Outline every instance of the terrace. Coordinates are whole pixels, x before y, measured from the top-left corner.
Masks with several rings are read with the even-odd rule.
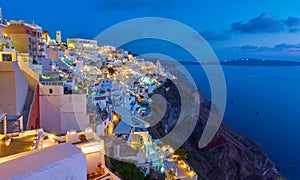
[[[0,142],[0,158],[16,154],[32,150],[34,148],[37,136],[38,135],[27,135],[29,136],[15,138],[11,138],[11,141],[9,145],[6,142],[4,137]]]
[[[174,173],[176,179],[189,179],[194,180],[198,179],[198,175],[191,169],[191,167],[186,161],[182,160],[176,161],[172,159],[168,159],[168,160],[164,162],[164,165],[168,176],[169,176]]]

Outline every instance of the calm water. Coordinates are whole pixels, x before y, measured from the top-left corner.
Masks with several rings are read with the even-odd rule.
[[[299,153],[300,147],[300,67],[252,67],[230,66],[223,66],[223,69],[227,85],[227,102],[226,111],[224,117],[224,121],[231,127],[247,137],[260,143],[268,154],[271,159],[275,162],[283,174],[289,179],[300,179],[300,157]],[[191,73],[198,87],[203,90],[206,96],[210,97],[210,90],[204,73],[199,66],[186,66]],[[291,168],[292,165],[297,165],[296,170]]]
[[[270,157],[276,164],[284,175],[289,179],[296,180],[300,180],[300,67],[263,67],[223,66],[223,69],[227,85],[227,103],[224,121],[231,127],[240,133],[253,140],[261,144]],[[123,48],[138,54],[151,53],[159,53],[170,56],[179,60],[184,60],[195,61],[192,55],[181,48],[171,43],[151,39],[132,42],[123,46]],[[210,90],[206,76],[200,66],[186,66],[193,77],[199,89],[201,89],[208,98],[210,97]],[[296,165],[296,170],[290,167]]]

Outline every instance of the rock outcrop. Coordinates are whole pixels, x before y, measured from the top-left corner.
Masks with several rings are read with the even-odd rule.
[[[203,149],[198,148],[198,143],[201,136],[210,112],[217,114],[218,112],[214,105],[205,98],[201,92],[199,92],[201,102],[200,107],[200,114],[195,128],[188,140],[181,146],[188,152],[188,161],[197,173],[200,179],[212,179],[216,180],[220,179],[253,180],[277,179],[281,176],[274,163],[269,159],[267,155],[259,144],[248,139],[235,131],[223,123],[221,125],[217,133],[209,144]],[[156,90],[156,93],[166,97],[168,106],[166,113],[162,121],[150,128],[150,132],[153,138],[160,138],[166,135],[174,126],[177,123],[180,112],[180,98],[178,92],[178,90],[174,84],[169,82],[168,84]],[[165,88],[169,88],[169,92],[165,92]]]

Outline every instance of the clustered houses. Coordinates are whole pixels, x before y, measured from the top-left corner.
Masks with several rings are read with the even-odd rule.
[[[0,94],[0,122],[0,152],[0,162],[6,162],[6,164],[0,164],[0,169],[9,168],[17,164],[16,159],[28,159],[24,161],[38,161],[37,156],[56,156],[57,152],[64,150],[68,152],[44,164],[40,163],[33,167],[29,166],[23,167],[19,174],[7,174],[7,178],[15,178],[28,175],[29,179],[39,178],[55,173],[57,177],[66,178],[72,176],[78,179],[86,178],[91,179],[120,179],[105,167],[104,154],[114,158],[133,162],[148,174],[151,168],[167,173],[168,168],[176,172],[177,178],[186,179],[197,179],[197,175],[189,168],[182,168],[184,161],[177,164],[168,158],[174,151],[171,147],[158,140],[152,139],[148,131],[149,124],[142,119],[151,112],[149,106],[153,92],[168,79],[176,79],[162,67],[159,61],[153,63],[134,56],[126,51],[110,46],[97,46],[97,41],[79,38],[67,39],[67,43],[61,42],[61,32],[57,31],[56,40],[52,40],[47,31],[42,32],[42,28],[35,24],[30,24],[23,21],[13,21],[3,24],[2,18],[0,28],[2,33],[0,59],[0,81],[1,87]],[[58,173],[65,168],[69,169],[68,172]],[[74,168],[70,168],[69,163],[74,164]],[[26,153],[18,155],[21,151]]]

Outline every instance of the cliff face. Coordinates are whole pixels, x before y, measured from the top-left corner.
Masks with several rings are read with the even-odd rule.
[[[278,179],[280,175],[273,162],[269,159],[267,155],[259,144],[252,141],[234,131],[223,123],[222,124],[214,138],[205,148],[201,149],[198,148],[198,143],[207,121],[210,110],[211,108],[213,113],[218,113],[215,107],[207,100],[205,98],[201,92],[199,92],[200,100],[201,98],[200,114],[195,128],[193,132],[186,142],[182,146],[188,153],[188,161],[197,173],[200,179],[246,179],[252,180],[253,179]],[[167,113],[165,115],[162,121],[155,126],[150,128],[151,135],[155,138],[163,137],[166,133],[166,129],[170,131],[177,121],[180,113],[180,98],[178,94],[178,91],[174,84],[168,82],[169,91],[167,92],[163,89],[167,86],[158,89],[156,93],[163,95],[168,101]]]

